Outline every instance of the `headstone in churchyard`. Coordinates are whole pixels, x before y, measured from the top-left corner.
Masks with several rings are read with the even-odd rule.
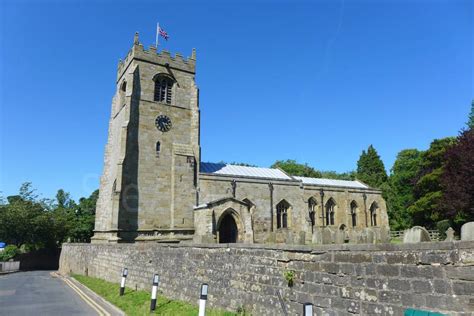
[[[454,241],[454,234],[455,232],[453,228],[451,227],[450,227],[446,230],[445,234],[446,232],[446,237],[445,241]]]
[[[331,229],[327,227],[325,227],[323,228],[322,237],[322,243],[325,244],[329,244],[333,243],[333,236]]]
[[[404,234],[403,243],[411,243],[426,242],[431,241],[428,231],[423,227],[419,226],[415,226],[411,228],[404,231]]]
[[[367,243],[370,243],[371,244],[376,242],[376,237],[375,232],[371,229],[367,229],[366,231]]]
[[[474,240],[474,222],[469,222],[462,225],[461,230],[461,240],[466,241],[464,240],[468,240],[470,241]]]
[[[340,244],[344,243],[345,237],[345,231],[340,229],[335,232],[335,242],[336,244]]]
[[[381,243],[389,243],[390,241],[390,232],[388,228],[382,227],[381,228],[379,232],[380,234],[379,239]]]

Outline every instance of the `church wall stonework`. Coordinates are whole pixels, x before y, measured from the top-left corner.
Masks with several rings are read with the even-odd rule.
[[[311,246],[231,244],[168,244],[146,243],[124,244],[63,244],[59,271],[64,274],[73,273],[96,277],[119,284],[123,267],[128,267],[127,287],[149,290],[152,276],[156,273],[160,275],[159,289],[167,297],[186,301],[198,305],[200,284],[209,283],[208,307],[237,311],[242,309],[253,315],[283,315],[282,304],[287,309],[289,315],[301,314],[303,303],[310,302],[314,304],[316,315],[403,315],[406,307],[439,312],[449,315],[471,315],[474,311],[472,296],[474,289],[474,241],[432,242],[412,244],[363,244],[321,245]],[[284,272],[294,271],[294,284],[290,288],[284,277]]]
[[[254,238],[253,243],[294,243],[298,244],[313,243],[335,243],[337,232],[344,230],[347,238],[352,242],[362,243],[367,242],[386,241],[388,237],[388,221],[385,202],[381,196],[381,192],[373,189],[363,190],[310,186],[303,186],[299,183],[294,181],[278,181],[220,176],[201,174],[200,180],[199,199],[205,201],[213,201],[234,196],[239,201],[249,200],[252,206],[248,211],[251,216]],[[290,204],[288,223],[288,229],[277,229],[276,207],[283,199]],[[336,202],[335,211],[334,225],[327,226],[323,221],[323,210],[321,206],[321,189],[324,194],[323,199],[324,205],[330,198]],[[369,209],[375,201],[379,207],[378,213],[379,221],[376,227],[371,227]],[[315,214],[316,219],[313,228],[309,216],[308,201],[312,197],[316,202]],[[357,203],[357,212],[356,227],[352,226],[350,204],[353,200]],[[323,233],[325,229],[329,230],[330,239],[323,241]],[[196,226],[203,225],[206,219],[196,217]],[[195,234],[200,235],[199,229]],[[364,202],[364,193],[367,198]],[[340,241],[344,243],[344,238]]]
[[[93,243],[122,242],[219,242],[222,236],[234,242],[303,244],[320,243],[364,243],[383,242],[388,236],[388,221],[385,203],[380,192],[356,181],[340,182],[336,185],[315,185],[287,174],[278,169],[260,168],[249,168],[244,174],[258,173],[256,177],[201,172],[200,125],[199,92],[195,81],[196,56],[194,49],[190,58],[184,59],[179,53],[173,56],[166,51],[157,52],[156,48],[144,49],[136,34],[132,48],[124,60],[119,62],[117,71],[116,90],[112,103],[108,138],[104,156],[104,169],[101,177]],[[325,206],[331,200],[334,205],[334,223],[326,223]],[[375,201],[377,222],[373,224],[368,210]],[[357,203],[356,225],[353,226],[350,203]],[[314,202],[314,219],[310,214],[308,201],[311,197]],[[157,123],[160,118],[168,119],[167,128],[160,127]],[[278,216],[279,203],[285,206],[284,216]],[[167,98],[160,99],[164,90]],[[284,225],[278,225],[279,221],[285,221]],[[164,77],[167,83],[163,87]]]

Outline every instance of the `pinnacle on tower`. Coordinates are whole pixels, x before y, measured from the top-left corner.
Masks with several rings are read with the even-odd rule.
[[[135,32],[134,39],[134,45],[138,45],[139,43],[139,33],[137,32]]]

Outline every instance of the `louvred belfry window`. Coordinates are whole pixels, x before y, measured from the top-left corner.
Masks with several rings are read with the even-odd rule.
[[[173,103],[172,102],[172,98],[173,88],[174,81],[172,79],[167,76],[163,76],[159,75],[155,79],[154,78],[155,82],[154,101],[163,102],[169,104]]]

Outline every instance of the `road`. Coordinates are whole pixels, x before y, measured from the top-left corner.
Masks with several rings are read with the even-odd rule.
[[[32,271],[30,272],[21,272],[3,275],[0,275],[0,315],[26,315],[30,316],[49,315],[57,316],[64,315],[97,315],[97,313],[87,304],[67,285],[60,279],[52,277],[49,271]]]

